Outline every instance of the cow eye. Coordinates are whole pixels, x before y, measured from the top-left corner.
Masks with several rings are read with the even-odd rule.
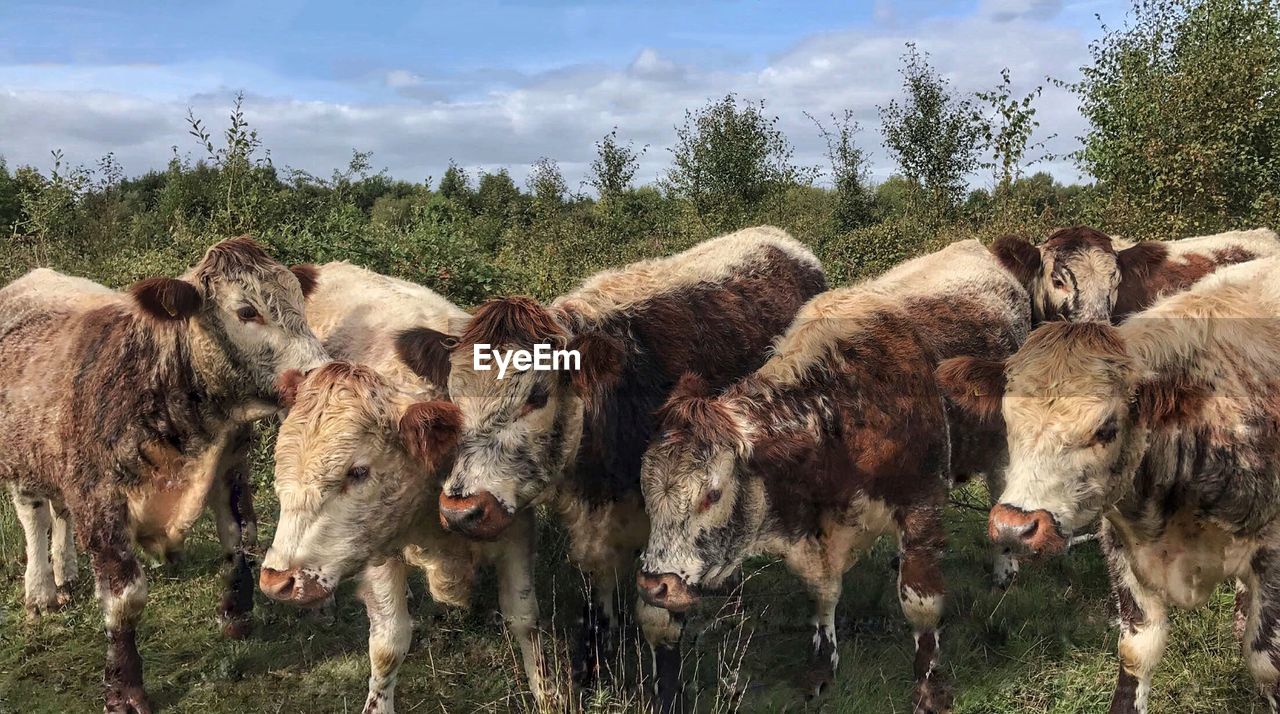
[[[541,409],[547,405],[549,397],[549,393],[545,388],[538,386],[533,389],[526,402],[526,407],[530,410]]]
[[[705,494],[699,506],[698,511],[699,513],[704,512],[721,500],[722,492],[718,489],[712,489]]]
[[[246,322],[258,320],[260,315],[256,308],[251,305],[246,304],[239,307],[236,311],[237,317],[242,321]]]
[[[1062,278],[1055,275],[1052,279],[1052,284],[1055,289],[1062,290],[1066,288],[1066,285]]]
[[[368,477],[370,472],[368,467],[360,466],[362,467],[352,467],[347,473],[347,481],[350,483],[357,484],[365,481]]]
[[[1116,438],[1118,431],[1118,427],[1113,419],[1096,430],[1092,440],[1091,445],[1103,445],[1111,443]]]

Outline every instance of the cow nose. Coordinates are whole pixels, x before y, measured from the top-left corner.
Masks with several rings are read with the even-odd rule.
[[[284,601],[292,599],[296,578],[293,570],[279,570],[263,567],[260,574],[259,587],[262,592],[273,600]]]
[[[471,496],[455,497],[442,492],[439,499],[440,520],[443,528],[474,539],[489,540],[498,537],[515,517],[505,509],[490,492],[480,492]]]
[[[1012,546],[1037,554],[1057,552],[1065,548],[1065,539],[1062,535],[1053,516],[1047,511],[1041,509],[1030,511],[1006,504],[999,504],[992,508],[989,519],[989,537],[998,544]]]
[[[683,613],[696,605],[700,598],[696,592],[679,576],[673,573],[652,574],[640,571],[637,575],[637,587],[643,600],[651,606],[662,608],[674,613]]]

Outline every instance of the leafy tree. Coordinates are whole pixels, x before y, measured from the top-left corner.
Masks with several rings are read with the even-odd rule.
[[[12,233],[20,217],[21,204],[19,196],[19,188],[10,173],[4,158],[0,155],[0,238]]]
[[[279,184],[269,153],[265,150],[256,129],[251,128],[245,115],[243,104],[244,97],[242,92],[236,96],[230,113],[228,126],[223,133],[223,146],[216,146],[204,123],[189,109],[187,118],[189,133],[205,149],[208,159],[215,168],[218,181],[220,205],[213,216],[216,231],[223,234],[252,232],[260,220],[270,213],[270,203]]]
[[[466,171],[452,160],[450,160],[448,167],[441,178],[438,189],[439,194],[446,198],[462,205],[469,205],[474,195],[469,176]]]
[[[662,183],[670,195],[690,201],[701,215],[718,218],[720,223],[736,221],[750,209],[785,187],[799,183],[806,184],[812,181],[814,171],[798,168],[792,164],[793,149],[778,125],[778,118],[765,115],[765,103],[740,102],[735,94],[731,93],[697,111],[686,111],[684,125],[676,127],[676,145],[671,149],[674,164]]]
[[[997,188],[1006,187],[1019,178],[1024,167],[1034,164],[1045,157],[1038,157],[1026,162],[1027,151],[1044,148],[1045,141],[1031,143],[1031,139],[1039,124],[1035,119],[1036,111],[1033,103],[1041,95],[1043,87],[1038,86],[1020,99],[1013,95],[1009,69],[1001,69],[1001,81],[994,89],[975,93],[976,98],[988,108],[989,114],[982,111],[975,112],[974,120],[979,129],[981,141],[992,159],[984,166],[993,170]]]
[[[623,145],[617,141],[617,129],[616,127],[596,143],[597,156],[590,165],[591,172],[587,181],[597,192],[602,199],[618,196],[632,187],[632,182],[639,168],[639,159],[649,149],[647,144],[637,152],[630,143]]]
[[[556,161],[550,158],[543,157],[534,162],[527,180],[527,191],[534,196],[536,205],[545,208],[562,206],[568,190],[562,174]]]
[[[506,220],[512,218],[520,207],[522,196],[507,170],[503,168],[495,172],[481,174],[476,194],[475,201],[479,213]]]
[[[878,107],[882,123],[885,145],[897,163],[901,174],[925,195],[936,207],[947,210],[954,208],[964,196],[967,176],[977,168],[980,130],[973,120],[974,110],[970,99],[955,95],[949,82],[929,64],[927,55],[918,51],[914,44],[908,43],[900,72],[903,77],[903,98],[892,100],[885,106]]]
[[[861,128],[853,118],[853,112],[846,109],[842,115],[831,115],[833,126],[829,129],[811,115],[807,115],[817,125],[820,135],[826,143],[827,157],[830,163],[836,202],[832,216],[839,231],[848,231],[869,224],[872,220],[872,200],[868,179],[868,160],[865,153],[855,142],[854,138]]]
[[[1164,237],[1212,230],[1261,218],[1259,208],[1276,205],[1280,184],[1280,3],[1276,0],[1135,0],[1126,25],[1108,30],[1089,46],[1093,63],[1083,68],[1081,81],[1068,86],[1078,92],[1081,110],[1091,125],[1078,156],[1080,166],[1095,177],[1107,201],[1108,214],[1118,229],[1135,236]]]

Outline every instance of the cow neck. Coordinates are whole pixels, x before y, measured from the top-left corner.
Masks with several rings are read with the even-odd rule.
[[[237,368],[227,357],[226,348],[216,336],[192,319],[182,330],[185,340],[190,372],[194,375],[195,387],[217,410],[223,416],[230,416],[234,403],[246,400],[247,395],[243,393],[243,379],[237,380],[235,375],[243,368]]]

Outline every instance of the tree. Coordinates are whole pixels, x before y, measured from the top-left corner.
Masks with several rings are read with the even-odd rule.
[[[513,217],[520,204],[522,196],[507,170],[503,168],[495,172],[481,174],[475,197],[475,202],[479,213],[501,219],[505,221]]]
[[[954,95],[950,83],[929,64],[927,55],[919,52],[913,43],[908,43],[900,72],[903,77],[903,98],[890,101],[888,105],[879,107],[885,146],[896,161],[902,175],[939,208],[951,210],[965,197],[966,176],[977,168],[980,130],[973,120],[974,111],[970,99]]]
[[[543,157],[535,161],[531,168],[526,184],[528,192],[533,195],[536,203],[541,207],[558,207],[563,204],[567,191],[567,186],[557,163],[554,159]]]
[[[778,127],[778,118],[765,115],[765,103],[740,102],[735,94],[731,93],[695,112],[686,111],[684,124],[676,128],[677,140],[672,150],[673,164],[662,185],[671,195],[691,201],[702,216],[715,215],[731,220],[756,207],[770,194],[788,186],[812,181],[814,171],[799,169],[792,164],[793,148]]]
[[[979,111],[975,112],[974,120],[978,127],[984,147],[991,156],[991,161],[984,166],[993,170],[997,191],[1006,188],[1021,176],[1022,168],[1038,162],[1042,157],[1026,161],[1027,151],[1044,148],[1044,141],[1032,144],[1031,139],[1039,124],[1035,119],[1036,109],[1032,104],[1041,95],[1043,87],[1038,86],[1020,99],[1013,96],[1010,71],[1005,67],[1001,72],[1001,81],[994,89],[975,93],[976,98],[988,107],[990,114]]]
[[[1257,211],[1280,200],[1280,38],[1280,0],[1135,0],[1125,27],[1108,30],[1089,46],[1093,63],[1083,68],[1081,81],[1067,85],[1079,95],[1081,111],[1091,124],[1077,158],[1081,167],[1096,178],[1117,229],[1137,237],[1162,237],[1208,231],[1261,219]]]
[[[831,165],[833,185],[836,201],[833,217],[839,230],[845,232],[867,225],[872,221],[872,199],[868,184],[868,161],[864,151],[856,145],[854,138],[861,128],[853,118],[853,112],[846,109],[841,116],[831,115],[833,126],[829,129],[813,116],[806,113],[819,129],[819,133],[826,143],[828,159]]]
[[[19,188],[9,171],[5,159],[0,155],[0,239],[12,233],[20,217],[21,204],[19,196]]]
[[[649,149],[647,144],[637,152],[630,143],[623,145],[617,141],[617,129],[616,127],[596,143],[597,156],[590,165],[591,172],[587,181],[597,192],[602,199],[618,196],[629,189],[639,168],[639,158]]]
[[[473,197],[474,193],[470,183],[470,178],[465,170],[451,159],[447,168],[440,180],[438,191],[445,198],[456,202],[467,207]]]

